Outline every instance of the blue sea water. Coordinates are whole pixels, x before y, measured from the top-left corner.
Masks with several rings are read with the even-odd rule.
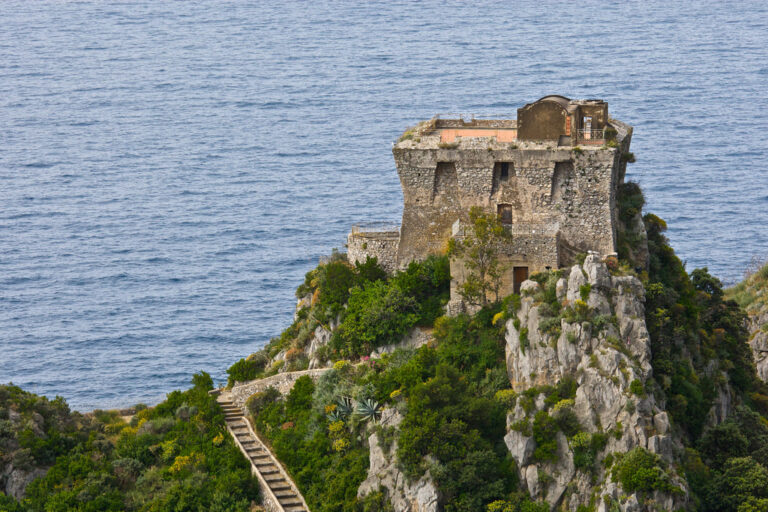
[[[671,242],[690,269],[704,265],[728,283],[739,279],[752,256],[768,256],[768,5],[764,2],[456,2],[452,1],[322,2],[172,2],[141,0],[126,2],[5,1],[0,4],[0,379],[49,396],[62,395],[79,411],[160,400],[170,390],[186,386],[192,373],[203,368],[221,382],[230,363],[254,351],[289,324],[295,302],[293,291],[321,256],[343,245],[350,224],[370,220],[399,221],[402,197],[391,154],[391,143],[405,127],[439,112],[472,112],[514,117],[517,107],[550,93],[608,100],[612,115],[636,127],[632,147],[637,157],[628,174],[643,185],[650,210],[668,220]]]

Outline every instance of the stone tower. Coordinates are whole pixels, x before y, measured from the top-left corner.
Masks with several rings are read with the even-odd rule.
[[[393,153],[404,196],[403,215],[397,244],[390,229],[379,243],[377,232],[351,233],[348,242],[350,260],[356,261],[375,254],[388,268],[401,268],[411,261],[444,251],[448,238],[461,235],[461,226],[473,205],[498,215],[512,235],[512,242],[503,251],[509,270],[503,284],[503,293],[517,291],[521,282],[531,273],[570,265],[577,254],[591,251],[606,255],[616,252],[617,186],[623,182],[632,131],[630,126],[609,117],[607,103],[601,100],[573,100],[560,96],[547,96],[518,109],[517,120],[436,117],[405,132],[394,145]],[[462,267],[451,264],[455,283],[461,281]],[[386,251],[375,252],[367,247],[385,247]]]

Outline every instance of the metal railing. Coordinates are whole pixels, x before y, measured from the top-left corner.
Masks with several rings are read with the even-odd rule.
[[[470,113],[438,113],[433,116],[433,120],[447,119],[450,120],[461,120],[465,122],[471,122],[475,120],[512,120],[515,118],[510,118],[506,115],[497,113],[496,114]]]
[[[600,143],[604,142],[605,138],[604,130],[590,130],[581,129],[577,130],[578,140],[584,142],[592,141],[596,143]]]

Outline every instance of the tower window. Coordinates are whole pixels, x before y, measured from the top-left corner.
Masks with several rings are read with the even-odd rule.
[[[512,206],[508,204],[499,204],[497,208],[498,215],[502,224],[508,225],[513,223],[513,213]]]
[[[509,177],[509,165],[511,165],[507,162],[502,162],[500,168],[500,178],[502,181],[506,181]]]

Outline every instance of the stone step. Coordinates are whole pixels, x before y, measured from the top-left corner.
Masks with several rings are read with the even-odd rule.
[[[270,482],[270,487],[272,487],[271,481],[272,482],[274,482],[278,483],[285,482],[287,485],[287,481],[284,478],[280,473],[271,473],[273,474],[264,475],[264,479],[268,482]]]
[[[280,492],[287,491],[294,493],[287,481],[286,482],[284,479],[282,483],[278,482],[270,483],[269,486],[270,488],[273,492],[280,491]]]
[[[273,493],[277,498],[294,496],[296,495],[294,491],[289,488],[284,488],[286,489],[282,489],[276,490],[272,489]]]
[[[269,465],[271,466],[259,467],[258,469],[261,474],[265,476],[279,473],[279,471],[277,467],[273,465]]]
[[[283,507],[285,511],[286,512],[306,512],[303,506],[299,505],[297,506],[287,506]]]

